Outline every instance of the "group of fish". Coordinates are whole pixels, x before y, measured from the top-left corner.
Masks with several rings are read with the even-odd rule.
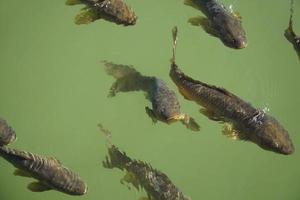
[[[222,133],[234,139],[253,142],[263,149],[286,155],[293,154],[294,146],[286,129],[273,117],[269,115],[263,110],[254,107],[234,94],[225,89],[196,80],[185,74],[176,63],[176,47],[178,39],[178,30],[175,26],[172,30],[173,42],[173,53],[169,75],[181,94],[186,100],[193,101],[201,106],[200,112],[211,120],[224,124]],[[45,157],[24,151],[7,147],[16,140],[16,133],[4,119],[0,119],[0,156],[16,167],[15,175],[33,178],[37,181],[28,184],[28,189],[34,192],[40,192],[53,189],[72,195],[84,195],[87,191],[87,185],[76,173],[65,167],[55,157]],[[145,111],[154,123],[160,121],[168,124],[179,121],[192,131],[199,131],[200,127],[195,119],[180,111],[180,104],[175,93],[171,90],[163,80],[153,76],[144,76],[132,66],[117,64],[111,62],[103,61],[106,73],[117,79],[112,85],[108,96],[113,97],[119,92],[142,91],[146,93],[146,98],[152,103],[152,108],[145,107]],[[149,163],[128,157],[125,152],[120,151],[111,141],[111,133],[99,123],[99,128],[104,134],[108,144],[108,155],[102,166],[109,169],[117,168],[127,173],[120,183],[130,183],[137,189],[144,189],[148,196],[143,198],[145,200],[189,200],[172,182],[166,174],[152,167]],[[191,24],[200,26],[208,33],[220,39],[226,46],[236,49],[246,48],[247,44],[246,34],[241,24],[241,17],[230,8],[226,7],[217,0],[185,0],[185,4],[200,10],[206,17],[196,17],[188,20]],[[75,18],[75,24],[87,24],[99,19],[103,19],[126,26],[136,24],[137,17],[133,10],[122,0],[67,0],[66,5],[86,4],[86,6]],[[292,43],[300,59],[300,38],[293,32],[293,0],[291,2],[289,25],[284,34],[288,41]]]

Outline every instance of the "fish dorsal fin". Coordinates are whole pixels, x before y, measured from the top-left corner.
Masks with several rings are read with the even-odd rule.
[[[51,156],[46,159],[48,159],[54,162],[55,163],[59,164],[60,166],[62,164],[61,161],[60,161],[56,158]]]
[[[205,84],[206,86],[212,89],[216,90],[221,93],[227,96],[235,96],[233,94],[224,88],[220,87],[219,87],[212,85]]]
[[[51,187],[44,183],[40,181],[35,181],[37,182],[33,182],[29,183],[27,187],[30,191],[35,192],[42,192],[47,191],[52,189]]]

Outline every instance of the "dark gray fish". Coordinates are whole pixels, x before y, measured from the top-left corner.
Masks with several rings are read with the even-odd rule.
[[[142,199],[155,200],[192,200],[183,194],[172,182],[165,173],[153,168],[151,165],[143,161],[135,160],[127,156],[125,152],[121,152],[116,146],[112,144],[110,140],[111,136],[110,132],[99,125],[101,131],[107,135],[108,139],[109,148],[108,149],[108,155],[103,163],[104,167],[109,169],[118,168],[123,171],[126,171],[126,175],[124,177],[121,181],[123,185],[125,182],[130,183],[138,190],[143,189],[147,192],[148,198],[144,198]]]
[[[201,11],[205,14],[207,18],[203,17],[197,17],[189,19],[189,22],[193,25],[200,26],[208,33],[213,36],[217,37],[227,46],[231,48],[237,49],[246,48],[247,44],[246,34],[242,26],[241,22],[241,18],[239,14],[227,8],[216,0],[185,0],[185,4],[193,7]]]
[[[289,24],[288,28],[285,31],[284,35],[288,41],[292,44],[298,56],[298,57],[300,61],[300,37],[296,35],[296,34],[293,29],[293,16],[294,12],[293,5],[294,7],[294,2],[295,1],[291,0],[290,15]]]
[[[137,20],[137,17],[132,9],[122,0],[67,0],[65,5],[69,5],[84,4],[87,6],[81,10],[83,11],[75,17],[75,23],[78,24],[88,24],[94,21],[99,19],[103,19],[112,22],[126,26],[135,24]]]
[[[152,108],[146,107],[146,112],[153,121],[154,122],[161,121],[165,123],[169,124],[173,122],[181,121],[186,127],[194,131],[199,131],[199,126],[194,119],[190,117],[186,114],[182,114],[180,110],[180,104],[176,96],[175,92],[168,88],[168,87],[164,81],[153,76],[143,76],[131,66],[122,65],[118,65],[110,62],[105,62],[105,69],[107,73],[115,78],[116,80],[113,84],[110,89],[109,97],[113,97],[119,92],[142,91],[146,92],[147,99],[152,103]]]
[[[177,38],[177,26],[173,30],[173,37],[174,41],[173,48],[173,57],[170,72],[170,77],[177,86],[179,91],[187,100],[193,101],[205,108],[201,110],[202,114],[206,115],[209,119],[221,122],[225,122],[225,127],[223,131],[225,134],[235,139],[240,139],[253,142],[260,146],[261,148],[282,154],[292,154],[294,151],[294,147],[288,133],[276,119],[268,115],[261,110],[257,109],[237,96],[222,88],[207,84],[197,80],[195,80],[183,73],[175,63],[175,50]]]
[[[52,157],[44,157],[37,155],[33,154],[29,152],[17,150],[2,146],[0,149],[0,156],[1,156],[17,168],[14,174],[20,176],[28,177],[32,177],[38,180],[37,182],[33,182],[28,185],[28,189],[34,192],[41,192],[53,189],[72,195],[84,195],[87,191],[87,186],[79,176],[67,168],[62,165],[58,160]]]
[[[0,146],[6,145],[10,144],[16,140],[16,134],[12,127],[9,125],[7,121],[1,118],[0,119]]]

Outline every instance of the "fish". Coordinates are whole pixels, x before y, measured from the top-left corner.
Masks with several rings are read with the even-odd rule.
[[[293,18],[294,10],[293,8],[294,4],[294,0],[291,0],[290,5],[290,12],[289,25],[287,29],[285,30],[284,35],[287,40],[292,44],[298,56],[299,61],[300,59],[300,36],[296,35],[296,34],[293,29]]]
[[[82,9],[80,13],[75,17],[75,24],[79,25],[84,24],[88,24],[97,20],[102,19],[120,25],[128,26],[131,25],[135,25],[137,20],[137,17],[134,11],[122,0],[67,0],[65,5],[71,5],[84,4],[87,6],[86,7]]]
[[[0,146],[7,145],[12,143],[17,139],[16,134],[14,130],[8,123],[5,119],[0,118]]]
[[[105,66],[105,70],[107,74],[113,76],[116,80],[112,85],[108,96],[113,97],[119,92],[142,91],[146,92],[146,97],[152,104],[152,109],[147,106],[145,108],[147,115],[152,119],[153,123],[160,121],[169,124],[179,121],[183,123],[187,128],[193,131],[199,131],[200,127],[197,123],[193,118],[186,114],[181,113],[180,108],[180,104],[174,91],[170,89],[164,81],[160,79],[153,76],[144,76],[139,72],[135,70],[133,66],[123,65],[119,64],[115,64],[111,62],[103,61]]]
[[[104,168],[110,169],[117,168],[121,170],[126,172],[125,176],[121,179],[121,183],[124,184],[126,183],[131,184],[138,190],[144,189],[148,196],[141,199],[154,200],[191,200],[191,198],[183,194],[174,184],[166,174],[152,167],[149,163],[142,161],[133,159],[126,155],[126,153],[119,150],[118,147],[113,144],[111,140],[111,134],[109,130],[103,128],[103,127],[100,123],[99,126],[100,130],[105,134],[107,138],[108,150],[108,155],[102,163]]]
[[[169,75],[177,87],[179,91],[187,100],[196,102],[198,104],[202,107],[201,112],[203,114],[211,120],[212,120],[224,123],[223,133],[232,138],[238,140],[250,141],[256,144],[263,149],[286,155],[292,154],[294,151],[294,146],[292,141],[289,136],[288,131],[273,117],[269,115],[262,110],[255,108],[249,103],[225,89],[221,87],[214,86],[194,79],[185,74],[178,66],[175,61],[175,55],[177,40],[177,34],[178,30],[175,26],[172,31],[173,35],[173,56],[171,60],[171,66]]]
[[[64,167],[60,161],[53,157],[44,157],[25,151],[13,149],[5,146],[0,146],[0,156],[17,168],[13,175],[34,178],[38,181],[31,182],[27,187],[30,191],[35,192],[40,192],[47,191],[52,189],[71,195],[84,195],[87,191],[87,186],[85,182],[76,174],[68,168]]]
[[[200,16],[191,18],[187,21],[191,24],[195,26],[201,26],[204,30],[204,31],[213,36],[218,38],[222,41],[225,46],[235,49],[241,49],[247,47],[247,39],[245,31],[242,25],[241,17],[239,13],[235,12],[231,9],[227,8],[217,0],[185,0],[184,4],[200,10],[207,17]]]

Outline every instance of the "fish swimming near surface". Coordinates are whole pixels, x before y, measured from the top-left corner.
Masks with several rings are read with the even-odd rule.
[[[15,141],[17,137],[16,138],[16,134],[12,127],[11,127],[5,119],[0,118],[0,146],[6,145],[10,144]]]
[[[108,155],[105,161],[103,161],[103,166],[110,169],[117,168],[123,171],[126,171],[126,175],[124,177],[121,181],[122,184],[127,183],[131,183],[137,190],[144,189],[149,197],[142,199],[153,200],[192,200],[183,194],[172,182],[166,174],[154,168],[149,164],[145,162],[138,160],[131,159],[125,152],[121,152],[116,146],[112,144],[111,139],[111,134],[108,130],[103,128],[102,125],[99,125],[101,131],[107,136],[108,146]]]
[[[182,72],[175,62],[175,55],[177,39],[177,26],[173,30],[173,57],[171,60],[171,67],[169,75],[178,88],[179,92],[188,100],[193,101],[202,106],[201,112],[210,119],[213,120],[225,123],[223,133],[233,138],[247,141],[251,141],[266,150],[268,150],[282,154],[292,154],[294,151],[294,147],[287,131],[276,119],[270,116],[263,111],[254,107],[237,96],[226,90],[226,89],[204,83],[193,79]]]
[[[185,4],[193,7],[203,12],[207,17],[198,17],[190,18],[189,21],[192,25],[201,26],[205,31],[211,35],[220,39],[223,43],[225,45],[231,48],[237,49],[241,49],[247,47],[247,41],[246,34],[242,26],[241,22],[241,18],[239,14],[219,3],[218,0],[185,0]]]
[[[135,24],[137,20],[137,17],[133,10],[122,0],[67,0],[66,5],[86,4],[86,7],[82,9],[81,13],[76,16],[75,19],[75,23],[78,24],[88,24],[94,21],[99,19],[103,19],[112,22],[126,26]]]
[[[144,76],[133,68],[132,66],[120,65],[115,64],[110,62],[103,61],[105,65],[105,69],[107,73],[115,78],[116,80],[113,84],[110,89],[109,97],[113,97],[119,92],[139,91],[143,91],[146,93],[146,97],[152,104],[152,109],[148,107],[145,107],[147,114],[155,124],[158,120],[163,122],[169,124],[173,122],[180,121],[188,128],[194,131],[199,131],[200,129],[199,125],[195,121],[194,119],[190,117],[186,114],[181,113],[180,108],[180,104],[176,96],[175,92],[168,88],[168,87],[164,81],[153,76]]]
[[[284,35],[286,38],[293,46],[298,55],[299,61],[300,59],[300,37],[296,35],[296,34],[293,29],[293,18],[294,10],[293,8],[294,4],[294,0],[291,0],[290,15],[289,21],[289,25],[287,29],[285,31]]]
[[[0,156],[1,156],[17,168],[14,174],[18,176],[30,177],[39,180],[28,184],[28,189],[34,192],[41,192],[53,189],[60,191],[67,194],[74,195],[84,195],[87,191],[87,186],[79,176],[67,168],[62,165],[58,160],[52,157],[44,157],[37,155],[33,154],[29,152],[12,149],[5,146],[0,146]]]

